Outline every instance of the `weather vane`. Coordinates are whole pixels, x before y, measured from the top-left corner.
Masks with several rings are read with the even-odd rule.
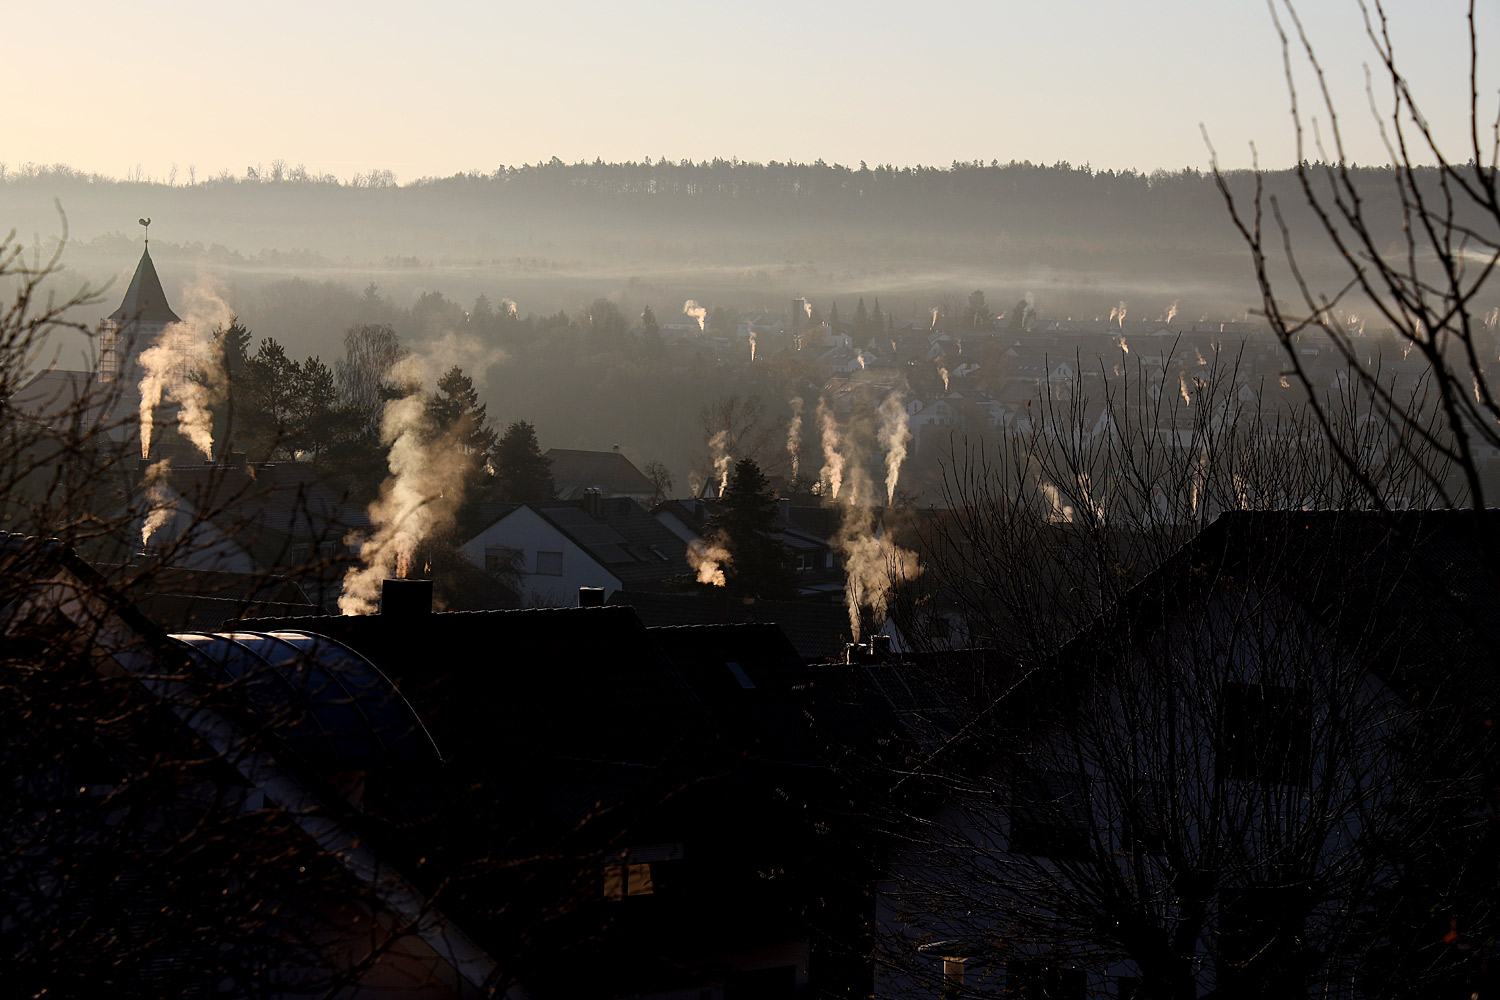
[[[146,228],[145,244],[149,247],[149,227],[151,223],[151,219],[148,217],[137,219],[140,225]]]

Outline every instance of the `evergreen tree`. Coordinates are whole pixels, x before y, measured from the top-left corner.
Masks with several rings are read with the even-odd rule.
[[[655,314],[648,304],[643,310],[641,317],[643,332],[641,343],[642,354],[647,358],[655,360],[661,358],[665,352],[665,344],[661,335],[659,323]]]
[[[871,329],[871,335],[874,336],[885,332],[886,328],[886,321],[879,304],[878,298],[873,299],[873,307],[871,311],[869,320]]]
[[[853,326],[853,333],[857,340],[867,337],[869,333],[869,315],[862,297],[858,301]]]
[[[298,367],[296,400],[292,404],[293,417],[298,430],[298,443],[303,450],[319,456],[349,428],[351,422],[343,420],[336,403],[336,380],[332,369],[316,356],[305,359]]]
[[[718,509],[709,522],[709,534],[728,550],[731,558],[724,568],[726,588],[731,596],[789,599],[795,596],[796,588],[788,550],[776,534],[777,496],[757,464],[751,458],[740,459],[731,472]]]
[[[300,365],[286,355],[285,349],[272,336],[261,340],[258,350],[246,359],[236,400],[235,433],[236,441],[242,441],[250,458],[263,460],[290,457],[295,453],[297,432],[295,416],[300,386]]]
[[[839,332],[840,320],[836,301],[830,307],[828,317],[828,321],[831,330],[835,333]]]
[[[981,290],[976,290],[969,296],[965,316],[965,326],[969,329],[987,329],[992,321],[991,311],[987,303],[985,293]]]
[[[480,402],[472,381],[456,364],[437,381],[437,390],[427,400],[427,412],[432,425],[435,438],[451,440],[466,454],[477,456],[481,459],[490,454],[496,443],[495,431],[488,424],[485,404]]]
[[[539,447],[533,425],[527,421],[517,421],[508,427],[494,448],[491,463],[495,478],[495,497],[506,502],[528,502],[553,498],[555,490],[551,474],[551,463]]]

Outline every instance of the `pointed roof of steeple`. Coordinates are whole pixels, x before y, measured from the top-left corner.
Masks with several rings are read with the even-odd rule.
[[[140,261],[122,302],[118,309],[106,318],[121,326],[134,322],[169,324],[181,321],[169,305],[147,247]]]

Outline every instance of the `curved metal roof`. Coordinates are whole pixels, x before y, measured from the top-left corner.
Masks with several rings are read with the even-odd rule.
[[[235,689],[297,755],[317,764],[341,767],[358,767],[386,763],[441,763],[441,755],[416,713],[390,680],[368,659],[336,640],[295,629],[271,632],[176,632],[170,637],[186,648],[193,663],[213,680]]]

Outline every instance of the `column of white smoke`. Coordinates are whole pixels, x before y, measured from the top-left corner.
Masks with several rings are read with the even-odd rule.
[[[697,583],[721,587],[725,586],[725,570],[731,559],[731,554],[716,538],[692,540],[688,545],[687,558],[689,565],[695,570]]]
[[[705,321],[707,316],[707,312],[706,308],[700,306],[695,300],[690,299],[685,302],[683,309],[684,314],[697,320],[701,333],[705,328]]]
[[[841,507],[840,525],[832,543],[842,558],[846,580],[846,602],[852,637],[858,642],[861,632],[861,607],[869,607],[876,618],[886,618],[890,593],[898,582],[916,577],[922,570],[915,554],[898,546],[876,528],[870,505],[875,502],[874,489],[863,463],[853,454],[848,454],[855,442],[841,431],[827,401],[820,399],[818,411],[825,462],[820,478],[829,485],[830,495]],[[899,401],[900,422],[882,405],[881,441],[887,448],[887,495],[891,497],[909,433]],[[902,456],[893,461],[892,442],[899,442]]]
[[[842,488],[845,464],[845,460],[840,450],[841,437],[835,416],[827,404],[827,400],[820,397],[817,410],[820,427],[824,464],[819,474],[820,482],[827,484],[829,499],[838,500]]]
[[[168,481],[171,461],[165,459],[149,466],[143,480],[147,493],[148,508],[143,523],[141,539],[143,549],[147,547],[152,536],[172,519],[176,511],[176,497]]]
[[[501,306],[508,316],[514,318],[518,316],[518,309],[515,301],[507,298],[502,298],[501,302]]]
[[[1074,519],[1074,511],[1072,507],[1063,503],[1061,493],[1055,485],[1044,480],[1038,480],[1038,487],[1049,507],[1048,520],[1052,523],[1072,523]]]
[[[885,452],[887,504],[893,503],[901,466],[906,457],[911,435],[909,428],[909,418],[901,398],[893,392],[883,400],[879,409],[880,425],[878,433],[879,441]]]
[[[806,318],[811,318],[813,307],[811,301],[804,298],[803,306]]]
[[[756,333],[752,330],[749,335],[750,360],[753,364],[756,354],[757,338]]]
[[[873,514],[869,509],[850,505],[844,508],[839,531],[833,542],[841,555],[846,575],[846,604],[853,640],[861,639],[861,607],[869,607],[874,617],[882,620],[887,617],[890,594],[898,583],[915,578],[922,570],[916,554],[897,545],[874,525]]]
[[[139,412],[142,458],[149,457],[154,428],[155,409],[165,400],[178,404],[177,422],[180,431],[209,461],[213,457],[211,401],[212,390],[222,382],[222,365],[213,354],[210,334],[213,330],[227,325],[233,318],[232,310],[217,293],[210,278],[201,277],[184,295],[186,317],[164,327],[151,345],[138,358],[144,373],[139,388],[140,399]],[[194,374],[203,377],[203,381],[194,380]]]
[[[427,414],[427,396],[422,387],[422,376],[440,374],[456,363],[472,374],[477,387],[488,368],[505,357],[502,351],[459,338],[450,332],[427,346],[423,358],[408,357],[394,366],[391,375],[394,382],[415,387],[406,397],[386,402],[381,425],[381,442],[388,448],[387,463],[390,474],[382,485],[380,495],[367,509],[375,532],[367,539],[352,534],[345,542],[360,545],[360,563],[347,571],[338,608],[346,615],[374,613],[383,580],[392,575],[404,577],[411,571],[420,541],[451,526],[456,509],[462,502],[465,475],[472,460],[451,437],[436,436]]]
[[[950,383],[950,371],[945,367],[939,367],[939,373],[943,382],[945,392],[949,391]]]
[[[787,448],[790,457],[791,469],[791,477],[795,482],[799,473],[799,455],[801,443],[801,433],[803,401],[801,397],[793,397],[790,401],[792,414],[788,429]]]
[[[1180,300],[1173,300],[1166,313],[1165,320],[1165,324],[1171,324],[1178,312]]]
[[[722,497],[726,489],[730,471],[731,456],[728,450],[729,433],[727,429],[722,429],[711,436],[709,443],[714,469],[715,476],[718,480],[718,495]]]

